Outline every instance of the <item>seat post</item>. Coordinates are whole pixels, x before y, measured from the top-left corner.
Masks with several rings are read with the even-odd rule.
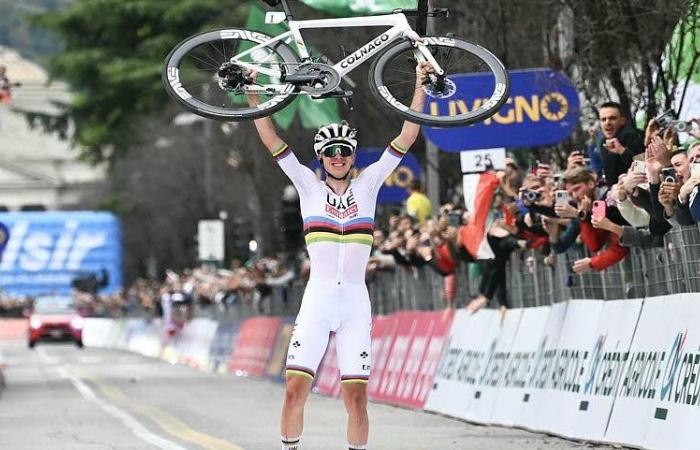
[[[293,19],[293,15],[291,10],[288,4],[288,0],[281,0],[281,3],[288,20],[289,20]]]

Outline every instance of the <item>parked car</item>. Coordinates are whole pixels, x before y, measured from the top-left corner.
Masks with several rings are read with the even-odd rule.
[[[77,311],[72,297],[68,296],[42,296],[36,298],[33,309],[29,318],[29,334],[28,345],[31,349],[41,340],[47,339],[54,340],[72,340],[79,348],[83,348],[82,335],[84,321]]]

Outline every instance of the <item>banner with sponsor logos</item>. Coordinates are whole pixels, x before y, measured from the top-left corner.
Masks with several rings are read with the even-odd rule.
[[[511,88],[509,99],[494,116],[484,121],[464,127],[452,128],[440,128],[422,127],[424,135],[440,149],[450,152],[458,152],[466,150],[502,147],[524,147],[555,144],[568,138],[575,130],[579,123],[580,109],[579,97],[574,85],[564,74],[547,69],[510,70]],[[441,114],[462,111],[470,111],[481,106],[492,93],[487,90],[494,85],[491,76],[475,74],[450,77],[458,86],[463,85],[458,91],[461,98],[450,97],[443,99],[431,98],[426,103],[426,112],[438,110]]]
[[[248,319],[242,323],[240,330],[235,342],[229,364],[229,371],[233,372],[239,375],[261,377],[265,375],[265,370],[270,357],[272,354],[277,334],[283,319],[278,317],[254,317]]]
[[[609,441],[642,446],[649,448],[700,448],[695,432],[700,419],[700,327],[700,309],[697,303],[697,294],[680,294],[672,296],[652,298],[645,300],[635,335],[629,353],[623,356],[624,370],[618,382],[618,391],[605,439]]]
[[[500,382],[496,401],[491,411],[489,422],[510,425],[520,424],[529,411],[526,407],[530,404],[531,388],[535,378],[536,362],[542,349],[543,335],[550,313],[551,307],[547,306],[523,308],[517,330],[512,343],[503,377]],[[510,317],[511,310],[507,313]]]
[[[58,293],[67,294],[71,292],[71,282],[77,278],[95,276],[99,281],[107,274],[107,285],[101,292],[110,294],[120,290],[122,283],[122,254],[121,229],[118,219],[112,214],[101,212],[11,212],[0,214],[0,222],[4,223],[9,230],[9,235],[0,265],[0,285],[6,293],[21,295],[33,295],[49,293]]]
[[[594,441],[603,441],[611,411],[620,387],[620,381],[624,366],[638,322],[643,302],[640,298],[628,300],[610,301],[604,302],[598,321],[598,325],[585,351],[589,353],[579,392],[579,404],[572,403],[574,414],[569,415],[570,422],[566,424],[567,436]],[[584,323],[579,321],[579,328]]]
[[[200,318],[196,318],[187,322],[179,333],[175,346],[178,357],[180,363],[189,365],[199,368],[209,368],[210,351],[212,342],[217,333],[218,323],[210,319]]]
[[[422,168],[416,157],[412,154],[408,152],[402,159],[399,165],[389,177],[385,181],[379,192],[378,199],[378,204],[399,203],[404,202],[408,196],[408,189],[414,180],[422,178]],[[366,167],[379,160],[385,150],[381,148],[358,148],[355,166],[352,170],[351,178],[354,178]],[[313,160],[309,166],[316,174],[319,179],[322,177],[323,172],[318,160]]]
[[[373,318],[372,333],[371,368],[370,377],[368,383],[368,396],[373,399],[379,397],[379,391],[384,371],[387,365],[397,328],[399,324],[398,318],[394,315],[388,316],[378,316]]]

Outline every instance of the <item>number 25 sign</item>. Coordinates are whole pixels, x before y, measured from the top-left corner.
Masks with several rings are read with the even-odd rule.
[[[505,148],[494,148],[490,149],[486,149],[466,151],[460,152],[460,156],[462,173],[479,173],[491,170],[504,170],[506,166],[506,153]]]

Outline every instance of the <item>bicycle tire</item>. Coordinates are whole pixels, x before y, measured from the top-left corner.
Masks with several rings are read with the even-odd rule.
[[[497,112],[500,107],[507,101],[510,88],[510,79],[504,65],[490,52],[482,47],[457,38],[448,37],[425,37],[425,41],[429,48],[442,47],[456,48],[468,53],[485,64],[494,78],[493,92],[488,96],[489,100],[482,106],[465,114],[461,114],[454,116],[437,116],[413,111],[395,98],[384,84],[383,76],[384,70],[392,59],[413,48],[412,41],[403,41],[385,50],[375,59],[369,72],[369,84],[372,93],[384,107],[399,114],[409,121],[425,125],[437,127],[454,127],[463,126],[487,119]]]
[[[204,32],[188,37],[173,48],[166,58],[164,67],[162,71],[162,79],[166,92],[181,105],[191,112],[206,118],[224,121],[237,121],[254,119],[270,115],[282,109],[294,100],[295,96],[291,94],[279,94],[256,108],[247,107],[235,109],[215,106],[197,99],[182,85],[180,78],[180,64],[187,55],[199,47],[228,39],[258,43],[265,42],[272,38],[256,31],[244,29],[228,28]],[[295,52],[283,42],[278,41],[264,48],[278,55],[285,66],[297,66],[301,63]],[[225,55],[221,62],[226,59]],[[292,87],[290,83],[290,93]]]

